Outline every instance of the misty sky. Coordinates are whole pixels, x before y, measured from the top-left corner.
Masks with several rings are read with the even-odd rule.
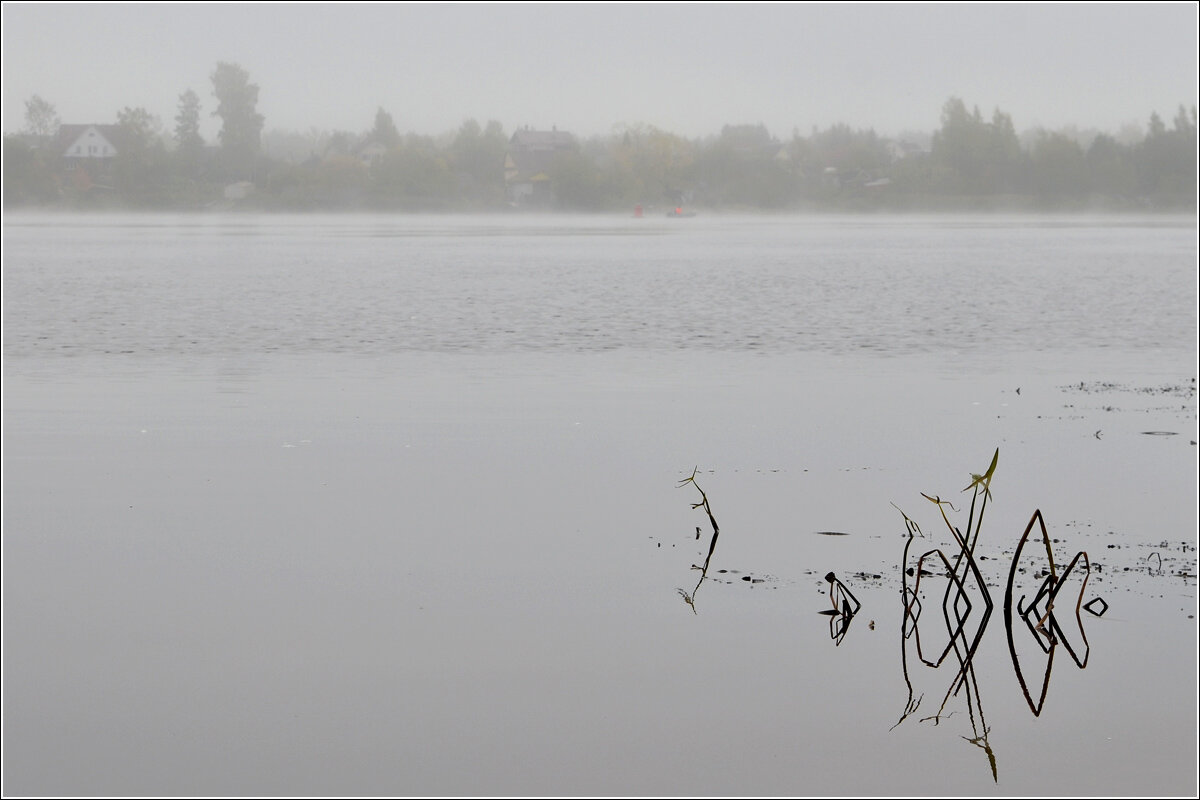
[[[907,130],[932,131],[939,126],[942,103],[954,94],[989,116],[996,106],[1012,115],[1017,130],[1073,125],[1115,132],[1128,123],[1143,125],[1153,110],[1169,123],[1180,104],[1197,104],[1197,4],[952,5],[416,4],[5,4],[3,8],[3,131],[15,132],[24,125],[24,101],[36,93],[55,105],[62,123],[114,123],[118,108],[143,106],[172,130],[180,93],[191,87],[201,97],[207,138],[218,130],[210,76],[218,60],[237,62],[259,86],[265,129],[369,130],[380,105],[391,113],[401,131],[436,134],[455,129],[467,118],[499,120],[508,133],[521,126],[564,129],[583,135],[609,133],[616,124],[647,123],[688,137],[715,134],[727,123],[763,123],[780,138],[841,122],[891,135]]]

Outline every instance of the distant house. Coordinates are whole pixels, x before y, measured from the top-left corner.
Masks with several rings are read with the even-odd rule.
[[[908,141],[901,141],[889,140],[884,143],[888,150],[890,157],[895,161],[916,156],[928,155],[928,150],[915,143]]]
[[[62,158],[78,163],[95,163],[102,160],[115,158],[119,153],[115,143],[119,138],[119,125],[85,124],[65,124],[60,127],[54,141],[54,148]]]
[[[561,153],[575,151],[578,146],[574,136],[569,133],[555,130],[539,131],[526,129],[516,131],[511,138],[505,161],[505,183],[508,200],[515,205],[549,205],[555,200],[551,169],[555,157]]]
[[[831,189],[841,189],[842,181],[837,168],[832,166],[828,166],[823,169],[821,176],[821,183],[824,188]]]
[[[367,140],[356,149],[356,156],[363,165],[369,167],[377,166],[381,162],[389,150],[385,145],[373,140]]]
[[[62,160],[62,167],[70,183],[81,190],[111,182],[114,162],[119,153],[117,144],[121,139],[121,128],[116,125],[94,124],[62,124],[50,143],[49,152]]]

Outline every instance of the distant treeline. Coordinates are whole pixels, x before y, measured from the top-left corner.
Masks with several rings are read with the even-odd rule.
[[[515,140],[496,122],[467,121],[456,132],[438,137],[400,133],[382,108],[369,131],[326,134],[262,134],[263,119],[255,110],[258,89],[236,65],[220,64],[212,77],[222,126],[219,142],[207,144],[199,136],[199,100],[193,91],[183,93],[172,133],[143,109],[121,109],[116,126],[104,126],[118,154],[109,160],[64,158],[64,140],[59,125],[52,105],[34,96],[27,104],[25,132],[3,136],[3,186],[5,207],[170,209],[241,208],[286,211],[351,210],[448,211],[496,211],[515,207],[591,211],[680,206],[724,210],[1195,210],[1197,201],[1197,109],[1180,107],[1169,125],[1154,112],[1139,142],[1099,133],[1085,139],[1065,132],[1039,131],[1022,142],[1009,115],[996,109],[989,120],[956,97],[942,106],[941,126],[922,142],[891,140],[841,124],[780,140],[761,125],[730,125],[714,136],[692,140],[651,126],[625,127],[605,136],[569,140],[570,144],[542,157],[538,175],[522,174]],[[514,193],[515,181],[540,180],[537,194]]]

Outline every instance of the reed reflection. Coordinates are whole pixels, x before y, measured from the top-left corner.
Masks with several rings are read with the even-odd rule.
[[[974,474],[964,492],[970,492],[970,502],[963,512],[938,495],[921,495],[936,506],[950,540],[939,546],[900,508],[907,535],[901,560],[901,668],[907,694],[894,730],[910,719],[939,726],[965,705],[970,728],[960,738],[985,752],[993,782],[998,782],[997,761],[983,707],[975,661],[995,607],[978,554],[999,456],[998,448],[984,473]],[[1037,509],[1020,537],[1010,560],[1003,604],[1007,644],[1016,679],[1033,714],[1039,717],[1045,706],[1055,656],[1063,649],[1080,670],[1088,667],[1090,648],[1082,618],[1082,610],[1101,617],[1109,605],[1099,596],[1083,603],[1092,568],[1088,553],[1080,550],[1065,566],[1056,560],[1042,513]],[[847,584],[829,571],[828,607],[818,613],[828,616],[830,637],[839,647],[863,606]],[[697,482],[698,468],[678,486],[692,485],[700,495],[691,508],[704,510],[712,530],[704,563],[690,565],[700,576],[692,590],[676,589],[695,614],[697,593],[707,579],[721,530],[706,494]],[[927,694],[918,690],[910,665],[918,664],[935,671],[952,664],[952,672],[943,672],[937,682],[945,687],[937,706],[919,715]],[[1042,547],[1027,547],[1035,528],[1040,534]],[[965,512],[966,524],[960,529],[951,518]],[[931,616],[925,609],[938,607],[941,613]],[[696,527],[697,542],[704,532]]]
[[[840,646],[848,631],[851,621],[861,608],[861,604],[848,588],[837,578],[833,572],[828,572],[824,579],[830,584],[829,595],[832,608],[817,613],[830,616],[830,636],[834,641],[836,646]]]
[[[937,506],[954,543],[953,557],[941,548],[930,548],[911,561],[913,542],[927,538],[916,521],[901,512],[907,533],[902,559],[901,666],[907,692],[904,707],[894,729],[916,714],[926,695],[917,693],[909,669],[909,654],[912,649],[921,665],[938,670],[952,653],[957,669],[936,712],[918,720],[938,724],[946,717],[951,698],[965,694],[972,735],[961,737],[986,752],[993,780],[998,782],[996,761],[983,711],[974,661],[994,607],[975,555],[998,458],[998,449],[986,473],[972,476],[972,482],[964,491],[973,490],[965,536],[951,522],[946,510],[957,511],[951,504],[936,496],[922,495]],[[1092,568],[1088,553],[1080,550],[1064,568],[1056,559],[1042,513],[1037,509],[1019,539],[1010,561],[1003,605],[1006,637],[1014,671],[1030,710],[1039,717],[1047,697],[1055,654],[1063,648],[1080,670],[1086,668],[1091,653],[1080,611],[1102,616],[1109,606],[1101,597],[1082,603]],[[948,642],[935,659],[927,656],[922,644],[922,610],[929,603],[931,592],[922,592],[922,583],[945,580],[938,631],[944,630]],[[1043,547],[1024,552],[1036,525]],[[1018,576],[1029,575],[1035,581],[1026,592],[1018,592]],[[1035,698],[1026,676],[1040,674],[1041,678]],[[1072,616],[1061,613],[1067,608],[1074,610]]]
[[[975,556],[988,501],[991,497],[990,486],[998,460],[998,449],[984,474],[972,475],[972,482],[964,491],[973,491],[965,535],[951,523],[945,509],[956,511],[951,503],[935,496],[922,495],[937,506],[956,547],[952,557],[940,548],[932,548],[921,554],[910,568],[910,554],[913,542],[918,538],[926,538],[917,523],[901,511],[908,533],[902,560],[901,666],[908,694],[903,711],[893,730],[916,712],[925,695],[916,697],[908,668],[908,651],[911,642],[921,664],[933,669],[939,669],[953,653],[957,668],[935,713],[919,720],[937,725],[952,712],[947,711],[951,698],[965,695],[972,736],[962,738],[985,752],[994,782],[998,782],[996,758],[988,737],[990,732],[983,713],[974,661],[993,609],[992,601]],[[929,659],[922,648],[920,619],[923,606],[921,584],[926,578],[947,580],[941,595],[941,621],[948,638],[937,659]],[[943,571],[926,570],[927,560],[935,570],[939,561]],[[908,579],[910,574],[914,579],[910,587]]]
[[[1005,595],[1005,627],[1009,651],[1015,673],[1029,708],[1035,716],[1040,716],[1047,696],[1055,654],[1059,645],[1068,653],[1078,668],[1086,668],[1090,654],[1090,647],[1085,633],[1081,615],[1084,594],[1091,570],[1090,559],[1085,551],[1079,551],[1060,574],[1055,561],[1050,538],[1040,509],[1035,511],[1019,541],[1011,561]],[[1036,524],[1040,531],[1045,551],[1045,561],[1032,574],[1041,581],[1031,601],[1026,605],[1024,593],[1013,603],[1014,591],[1018,575],[1022,570],[1022,553]],[[1073,607],[1074,627],[1069,636],[1055,611],[1056,602],[1077,576],[1080,580]],[[1032,662],[1044,664],[1041,685],[1037,700],[1032,697],[1026,677],[1026,670]],[[1030,639],[1037,644],[1041,654],[1026,652],[1024,669],[1017,642],[1018,638],[1027,643]],[[1088,610],[1098,616],[1108,607],[1100,597],[1087,603]],[[1015,631],[1013,615],[1015,609],[1029,636],[1021,637]],[[1103,611],[1096,612],[1091,608],[1103,603]],[[1070,599],[1071,591],[1064,596]]]

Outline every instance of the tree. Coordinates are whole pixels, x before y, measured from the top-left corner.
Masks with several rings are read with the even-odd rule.
[[[982,155],[986,150],[988,136],[977,107],[972,115],[960,98],[952,97],[944,103],[941,117],[942,125],[940,130],[934,134],[931,147],[931,156],[936,165],[946,171],[939,173],[944,182],[944,188],[953,193],[977,194],[984,191],[980,165]]]
[[[35,136],[44,137],[50,137],[56,134],[60,125],[60,121],[58,117],[54,106],[38,95],[34,95],[25,102],[25,110],[26,132]]]
[[[1024,160],[1017,135],[1010,115],[996,109],[994,110],[992,122],[988,128],[988,147],[986,159],[986,180],[988,185],[997,191],[1006,192],[1016,191],[1020,185]]]
[[[621,126],[614,129],[614,134],[608,144],[608,157],[604,159],[607,183],[614,199],[628,205],[663,201],[678,204],[683,190],[693,188],[690,171],[694,161],[694,149],[690,141],[652,126],[638,123],[631,126]]]
[[[380,107],[377,111],[371,137],[373,141],[385,147],[389,150],[396,148],[400,143],[401,137],[390,114]]]
[[[1105,197],[1126,200],[1136,195],[1136,173],[1132,155],[1132,148],[1122,144],[1111,136],[1101,134],[1093,140],[1085,155],[1091,191]]]
[[[504,167],[507,139],[499,122],[490,120],[485,131],[475,119],[468,119],[461,125],[448,149],[451,166],[458,184],[459,194],[470,204],[484,207],[501,205],[504,201]]]
[[[211,77],[218,105],[213,113],[222,119],[222,127],[219,135],[222,151],[222,160],[231,177],[247,177],[251,175],[260,149],[260,140],[264,119],[256,110],[259,88],[256,84],[250,83],[248,73],[239,65],[220,61]]]
[[[773,138],[762,124],[751,125],[726,125],[718,138],[701,149],[696,158],[694,175],[697,181],[705,185],[705,197],[715,203],[738,207],[777,208],[786,205],[790,198],[795,183],[783,160],[777,157],[784,147]],[[671,191],[675,196],[668,199],[677,204],[681,201],[678,191]],[[669,186],[670,191],[679,187]]]
[[[327,138],[324,149],[324,157],[337,156],[348,156],[352,154],[356,135],[349,131],[332,131]]]
[[[58,198],[59,192],[53,173],[44,162],[40,153],[16,136],[4,135],[3,140],[3,203],[6,208],[34,204],[49,203]]]
[[[203,148],[204,142],[200,132],[200,100],[194,91],[189,89],[179,96],[179,110],[176,117],[175,138],[181,151],[192,153],[198,152]]]
[[[1157,112],[1152,112],[1149,123],[1148,138],[1153,138],[1163,135],[1166,131],[1165,125]]]
[[[576,149],[555,153],[549,171],[553,182],[555,198],[558,205],[569,210],[597,210],[604,205],[605,194],[601,176],[590,159]]]
[[[1155,205],[1163,207],[1196,207],[1196,185],[1195,178],[1197,162],[1196,113],[1194,106],[1190,119],[1185,108],[1181,106],[1175,119],[1173,129],[1168,129],[1157,112],[1151,115],[1147,136],[1137,150],[1136,159],[1141,187]]]
[[[935,169],[935,181],[943,191],[973,195],[984,195],[1014,190],[1017,186],[1024,161],[1010,115],[996,109],[990,123],[985,122],[977,106],[970,113],[960,98],[950,97],[943,106],[941,128],[932,138],[931,156]]]
[[[161,138],[161,121],[144,108],[134,108],[126,107],[117,112],[119,135],[115,180],[117,189],[124,201],[136,205],[157,205],[165,201],[167,178],[167,161]]]
[[[161,127],[161,122],[144,108],[140,107],[136,108],[126,107],[117,112],[117,124],[122,129],[123,141],[127,148],[131,147],[138,151],[143,151],[149,149],[158,137]]]
[[[1184,106],[1180,105],[1176,116],[1174,120],[1174,128],[1176,132],[1188,139],[1192,140],[1193,145],[1197,135],[1197,107],[1193,105],[1189,116],[1188,112]]]
[[[1087,167],[1084,151],[1074,139],[1060,132],[1049,132],[1042,130],[1031,151],[1032,189],[1043,200],[1058,201],[1065,197],[1083,195],[1087,189]]]
[[[452,199],[454,186],[453,175],[446,160],[431,138],[409,134],[403,137],[398,147],[385,154],[379,164],[373,168],[373,203],[378,207],[429,210],[447,208]]]
[[[194,188],[194,181],[201,175],[204,158],[204,141],[200,133],[200,100],[196,93],[189,88],[179,96],[178,112],[175,118],[174,136],[177,146],[173,159],[177,175],[183,179],[189,191]]]

